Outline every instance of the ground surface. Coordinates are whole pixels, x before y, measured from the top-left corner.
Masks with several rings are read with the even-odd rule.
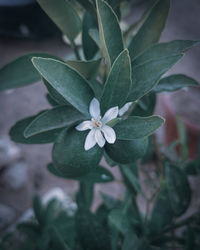
[[[57,186],[63,187],[69,195],[73,195],[74,191],[77,187],[76,183],[72,181],[64,181],[52,176],[46,169],[46,164],[51,161],[50,157],[51,145],[18,145],[21,150],[21,156],[28,166],[28,179],[25,186],[19,190],[15,192],[7,188],[2,184],[0,184],[0,202],[14,208],[19,216],[24,210],[30,206],[32,196],[37,192],[43,194],[52,187]],[[0,136],[7,135],[10,127],[18,120],[22,118],[36,113],[41,110],[49,107],[44,95],[46,91],[41,82],[33,85],[11,91],[0,92]],[[200,11],[200,4],[199,0],[172,0],[172,4],[166,28],[162,36],[162,41],[169,41],[175,39],[200,39],[200,19],[199,15]],[[28,41],[0,38],[0,67],[16,57],[31,51],[42,51],[51,53],[62,57],[68,54],[69,48],[59,39],[49,39],[41,41]],[[190,75],[200,82],[200,72],[199,68],[200,54],[200,46],[193,49],[183,58],[181,62],[176,65],[171,72],[176,73],[184,73]],[[103,188],[108,192],[112,193],[113,189],[118,196],[122,192],[119,186],[110,189],[110,183]],[[141,10],[141,7],[134,9],[133,13]],[[199,94],[193,102],[198,101]],[[102,187],[98,186],[98,190]]]

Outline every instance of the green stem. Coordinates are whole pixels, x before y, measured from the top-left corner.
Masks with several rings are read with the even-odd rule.
[[[77,60],[81,60],[81,57],[80,57],[78,49],[74,41],[71,41],[71,46],[75,54]]]

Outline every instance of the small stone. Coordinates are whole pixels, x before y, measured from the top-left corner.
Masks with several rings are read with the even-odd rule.
[[[0,229],[2,229],[12,223],[16,216],[16,213],[14,209],[6,205],[2,204],[0,204]]]
[[[20,155],[20,151],[19,147],[18,147],[11,141],[10,141],[9,137],[5,136],[0,136],[0,170],[3,167],[8,165],[19,159]]]
[[[19,162],[11,165],[3,172],[2,177],[3,182],[6,187],[13,190],[17,190],[24,186],[27,180],[27,165],[23,162]]]

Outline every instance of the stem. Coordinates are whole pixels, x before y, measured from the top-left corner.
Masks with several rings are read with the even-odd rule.
[[[181,221],[171,226],[170,226],[164,230],[164,233],[166,233],[170,231],[181,227],[186,225],[190,223],[195,219],[196,219],[196,218],[199,214],[199,212],[196,213]]]
[[[159,148],[157,144],[156,137],[157,136],[153,135],[153,142],[155,150],[156,158],[157,158],[156,161],[157,164],[156,165],[158,171],[161,175],[163,178],[165,175],[162,163],[162,156],[159,150]]]
[[[77,60],[81,60],[81,58],[79,54],[78,48],[73,40],[71,42],[71,46],[75,54]]]

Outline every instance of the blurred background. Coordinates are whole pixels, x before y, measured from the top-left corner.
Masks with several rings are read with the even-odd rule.
[[[37,113],[41,110],[49,108],[49,105],[44,97],[47,89],[39,82],[30,86],[8,91],[0,92],[0,231],[4,229],[14,222],[25,210],[29,208],[34,194],[38,193],[43,195],[53,187],[60,187],[72,198],[77,187],[77,183],[73,181],[64,181],[53,176],[47,171],[46,166],[51,160],[51,145],[24,145],[12,143],[9,139],[8,134],[10,127],[17,121],[23,118]],[[70,47],[63,41],[62,36],[55,26],[37,4],[35,0],[0,0],[0,67],[19,56],[31,52],[38,52],[42,51],[62,57],[67,57],[71,51]],[[158,135],[161,143],[168,144],[176,138],[175,119],[175,114],[179,114],[186,126],[189,134],[190,153],[190,157],[195,157],[197,139],[200,129],[200,89],[194,88],[179,91],[172,94],[159,95],[156,113],[163,115],[167,120],[166,126],[160,130]],[[172,0],[169,16],[166,26],[160,41],[170,41],[175,39],[196,40],[200,39],[200,0]],[[200,82],[200,45],[186,53],[185,57],[168,73],[182,73],[186,74]],[[144,10],[149,0],[132,0],[129,11],[128,22],[134,22]],[[117,195],[124,192],[117,183],[115,191]],[[106,184],[103,188],[108,192],[111,184]],[[96,191],[102,190],[102,186],[98,185]]]

